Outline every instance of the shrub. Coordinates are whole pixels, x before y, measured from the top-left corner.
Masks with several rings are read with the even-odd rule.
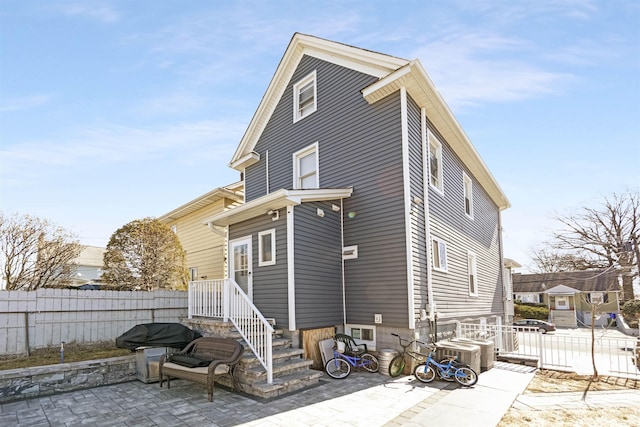
[[[621,307],[621,311],[630,327],[634,328],[638,327],[638,321],[640,318],[640,300],[636,299],[637,300],[632,300],[628,301]]]
[[[549,316],[549,310],[546,306],[537,304],[534,305],[530,304],[514,304],[514,312],[515,316],[522,318],[534,319],[543,320],[547,320]]]

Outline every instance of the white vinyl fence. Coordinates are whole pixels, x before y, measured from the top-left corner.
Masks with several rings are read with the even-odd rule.
[[[147,292],[51,289],[40,289],[35,291],[0,291],[0,355],[10,355],[27,354],[36,349],[58,346],[63,343],[91,344],[113,340],[137,324],[160,322],[177,322],[188,316],[188,296],[186,291],[159,291]]]
[[[507,326],[468,324],[460,323],[455,336],[474,339],[492,340],[497,353],[501,356],[537,361],[538,367],[542,368],[576,372],[582,374],[589,374],[593,373],[592,362],[592,341],[590,334],[569,336],[558,332],[543,334],[532,328]],[[602,330],[597,330],[593,344],[593,354],[599,375],[608,375],[631,378],[640,379],[640,364],[637,359],[640,354],[640,340],[635,337],[605,336]]]

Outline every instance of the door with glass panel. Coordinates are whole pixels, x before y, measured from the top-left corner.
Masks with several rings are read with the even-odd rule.
[[[235,281],[249,297],[252,300],[252,261],[251,256],[252,252],[251,245],[251,237],[244,237],[246,238],[237,239],[230,242],[229,271],[229,277],[234,279]]]

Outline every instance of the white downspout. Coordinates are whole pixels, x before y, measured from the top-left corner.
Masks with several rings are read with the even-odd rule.
[[[344,256],[341,256],[342,280],[342,292],[343,314],[343,327],[346,332],[346,293],[345,270],[345,263]],[[343,199],[340,199],[340,215],[341,237],[341,251],[342,255],[344,254],[343,250],[344,246],[344,214]]]

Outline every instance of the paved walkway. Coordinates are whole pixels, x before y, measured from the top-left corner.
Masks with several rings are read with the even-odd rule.
[[[0,405],[0,426],[248,426],[252,427],[329,426],[440,426],[495,426],[517,398],[516,404],[537,406],[548,404],[549,400],[537,403],[527,396],[520,396],[536,373],[533,368],[498,362],[496,367],[480,375],[478,384],[471,388],[461,388],[455,384],[439,381],[424,385],[411,376],[392,379],[383,375],[358,372],[343,380],[334,380],[324,376],[319,385],[305,391],[266,401],[245,396],[218,387],[214,392],[214,402],[207,402],[205,387],[183,380],[172,381],[172,389],[160,388],[158,384],[146,384],[137,381],[4,404]],[[596,398],[596,393],[590,393],[590,397]]]

